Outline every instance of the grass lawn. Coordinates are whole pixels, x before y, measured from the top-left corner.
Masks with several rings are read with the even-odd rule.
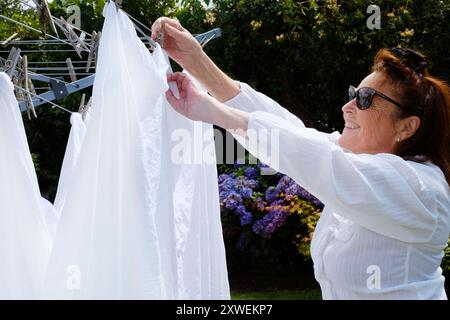
[[[321,300],[321,293],[320,289],[305,289],[301,290],[286,290],[266,291],[244,292],[231,291],[231,299],[234,300]]]

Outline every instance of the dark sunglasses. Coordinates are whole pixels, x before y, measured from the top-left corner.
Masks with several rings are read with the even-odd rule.
[[[357,107],[361,110],[365,110],[369,108],[372,104],[373,97],[376,95],[392,103],[401,108],[403,108],[403,106],[394,100],[370,87],[362,87],[357,90],[354,86],[349,86],[348,92],[346,100],[348,102],[356,98]]]

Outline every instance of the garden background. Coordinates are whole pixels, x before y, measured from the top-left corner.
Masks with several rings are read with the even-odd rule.
[[[309,126],[328,132],[342,129],[343,123],[341,109],[348,84],[356,85],[368,74],[375,54],[380,48],[398,46],[413,48],[426,54],[431,65],[431,72],[445,80],[450,80],[450,0],[405,1],[319,0],[315,1],[271,0],[170,1],[164,0],[124,0],[123,9],[148,26],[159,16],[177,17],[191,33],[201,33],[216,27],[222,28],[223,36],[204,47],[209,56],[226,72],[234,78],[245,82],[274,99],[298,116]],[[320,202],[286,176],[279,174],[266,176],[260,174],[265,165],[218,165],[223,227],[233,298],[299,298],[320,299],[320,291],[314,279],[309,252],[311,236],[323,206]],[[30,121],[24,117],[27,134],[43,195],[50,200],[54,198],[70,126],[67,114],[48,105],[37,108],[38,119]],[[102,12],[105,0],[55,0],[50,3],[52,15],[67,17],[66,8],[74,4],[81,8],[81,28],[89,32],[101,30],[103,21]],[[39,23],[35,12],[17,0],[0,0],[0,13],[36,27]],[[0,39],[4,40],[17,31],[22,40],[38,38],[38,34],[0,19]],[[29,61],[79,60],[75,54],[55,53],[28,53]],[[366,23],[372,14],[366,12],[368,5],[378,5],[381,10],[381,28],[370,30]],[[58,103],[69,109],[77,110],[82,93],[92,94],[89,89],[68,97]],[[448,248],[442,266],[448,280],[450,275],[450,252]]]

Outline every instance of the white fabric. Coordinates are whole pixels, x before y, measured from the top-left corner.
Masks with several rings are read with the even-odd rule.
[[[47,281],[48,297],[86,299],[96,298],[119,299],[229,299],[229,291],[221,226],[215,163],[210,165],[174,164],[171,157],[173,130],[181,128],[192,135],[194,123],[178,115],[166,102],[164,93],[168,88],[165,74],[170,71],[166,57],[158,46],[152,57],[137,36],[132,23],[124,13],[117,11],[113,3],[105,7],[105,20],[100,47],[93,93],[92,108],[85,138],[66,197],[49,265]],[[206,140],[212,141],[212,129]]]
[[[70,118],[71,128],[60,174],[57,191],[54,203],[55,208],[58,213],[60,213],[63,207],[74,171],[86,133],[86,126],[80,113],[74,112]]]
[[[59,215],[60,216],[58,212],[55,208],[53,204],[46,199],[42,197],[40,200],[45,223],[50,236],[50,239],[53,240],[56,233],[57,228],[59,219]]]
[[[241,93],[226,103],[230,106],[250,112],[248,128],[259,132],[259,136],[248,136],[243,142],[250,152],[275,169],[289,176],[321,200],[326,205],[315,231],[311,248],[316,278],[320,284],[324,299],[446,299],[444,280],[440,266],[450,229],[450,189],[441,170],[431,163],[421,164],[405,160],[392,154],[355,154],[345,151],[336,144],[338,133],[330,135],[305,127],[301,121],[270,99],[252,89],[247,85],[241,83]],[[279,162],[274,163],[261,146],[277,147],[280,153]],[[270,139],[270,132],[274,129],[279,132],[278,144]],[[380,274],[379,288],[375,279]]]
[[[0,299],[34,299],[42,297],[42,287],[44,274],[50,250],[50,240],[43,211],[38,183],[17,101],[14,95],[11,81],[5,73],[0,73],[0,146],[1,150],[0,165],[0,224]]]

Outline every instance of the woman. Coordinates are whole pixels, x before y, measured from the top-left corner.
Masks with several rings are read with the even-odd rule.
[[[345,126],[342,133],[327,134],[305,127],[300,120],[269,98],[255,91],[245,84],[234,81],[225,75],[206,55],[190,33],[181,26],[177,20],[161,18],[152,26],[153,39],[163,30],[165,34],[164,46],[170,56],[201,83],[212,96],[204,94],[197,90],[187,75],[180,73],[169,75],[167,80],[176,82],[180,91],[179,100],[169,90],[166,95],[173,108],[190,119],[212,123],[229,130],[238,130],[246,140],[250,152],[275,169],[289,176],[321,200],[325,206],[314,235],[311,247],[316,279],[320,283],[323,299],[447,299],[440,265],[449,235],[450,223],[450,92],[448,86],[430,75],[424,58],[414,51],[400,49],[382,50],[376,55],[373,70],[356,88],[349,87],[349,100],[342,108]],[[279,162],[257,150],[258,142],[279,148]],[[268,137],[274,130],[279,134],[279,146]],[[259,135],[250,135],[249,130],[258,131]]]

